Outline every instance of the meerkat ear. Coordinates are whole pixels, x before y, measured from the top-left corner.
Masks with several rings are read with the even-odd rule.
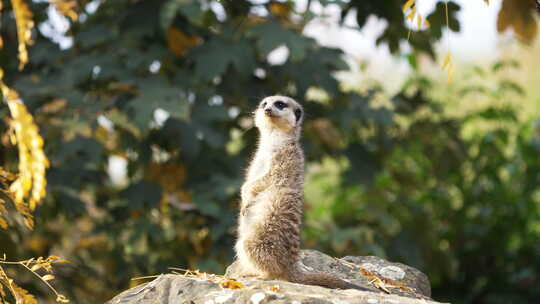
[[[294,112],[296,120],[297,124],[298,123],[302,116],[302,110],[299,108],[294,111]]]

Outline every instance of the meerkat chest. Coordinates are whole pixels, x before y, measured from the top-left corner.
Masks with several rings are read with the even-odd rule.
[[[266,149],[259,149],[253,161],[253,165],[252,165],[248,174],[248,179],[253,181],[261,178],[268,173],[271,169],[272,163],[271,165],[272,156],[274,151],[270,147]]]
[[[249,179],[254,181],[261,178],[267,174],[270,170],[271,169],[271,165],[269,160],[263,158],[263,159],[260,160],[255,162],[250,173],[250,177]]]

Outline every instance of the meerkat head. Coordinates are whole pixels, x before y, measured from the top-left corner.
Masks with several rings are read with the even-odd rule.
[[[293,99],[289,97],[276,95],[264,98],[260,103],[259,106],[255,112],[255,125],[262,131],[281,131],[288,133],[294,130],[297,136],[300,134],[301,124],[302,124],[304,115],[302,106]]]

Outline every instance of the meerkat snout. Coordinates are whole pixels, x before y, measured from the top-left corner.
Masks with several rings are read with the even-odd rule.
[[[272,110],[271,108],[267,108],[264,110],[266,115],[268,116],[272,116]]]

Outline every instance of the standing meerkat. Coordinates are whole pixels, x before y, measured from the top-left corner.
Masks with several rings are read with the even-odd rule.
[[[301,105],[291,98],[284,96],[271,96],[263,99],[255,112],[255,125],[259,129],[260,135],[257,151],[248,168],[246,180],[241,189],[241,201],[238,234],[238,239],[235,246],[241,276],[255,276],[261,279],[270,280],[274,279],[332,288],[368,290],[326,273],[305,271],[299,257],[300,249],[300,231],[302,223],[304,195],[303,191],[304,175],[304,156],[299,141],[304,114]]]

